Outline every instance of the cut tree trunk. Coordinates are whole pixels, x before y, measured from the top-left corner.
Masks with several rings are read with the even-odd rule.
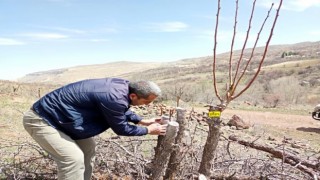
[[[220,108],[211,106],[209,110],[208,122],[209,126],[209,130],[205,146],[204,147],[203,153],[199,169],[199,173],[204,175],[209,178],[211,176],[211,172],[210,172],[214,156],[219,139],[220,134],[221,122],[220,118],[221,110]]]
[[[157,142],[157,146],[155,148],[155,157],[159,156],[159,153],[162,153],[158,150],[162,149],[160,148],[163,141],[165,137],[166,136],[160,136],[162,135],[158,136]],[[161,116],[161,124],[168,124],[170,119],[170,117],[168,116]]]
[[[168,123],[168,125],[166,135],[164,136],[162,142],[159,146],[159,149],[157,149],[157,153],[154,159],[154,160],[151,171],[151,179],[154,180],[158,180],[163,175],[165,168],[167,164],[172,151],[175,146],[174,144],[175,142],[175,138],[176,138],[179,125],[177,122],[173,121],[172,121]]]
[[[186,110],[178,107],[177,109],[176,107],[177,115],[177,121],[179,124],[179,130],[177,136],[175,140],[175,144],[177,145],[177,148],[174,148],[173,152],[172,152],[169,160],[168,167],[166,170],[165,176],[164,179],[176,179],[175,177],[180,165],[182,157],[181,150],[182,142],[184,137],[184,133],[186,125],[185,114],[186,114]]]

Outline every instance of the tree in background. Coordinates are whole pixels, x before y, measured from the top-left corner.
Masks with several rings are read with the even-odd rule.
[[[282,4],[282,0],[279,0],[279,5],[275,12],[275,14],[263,52],[260,58],[255,58],[255,52],[260,36],[264,29],[265,25],[271,14],[274,6],[273,2],[265,18],[260,26],[255,42],[248,57],[244,56],[248,41],[250,36],[256,3],[256,0],[253,1],[250,17],[248,21],[248,26],[244,42],[242,47],[240,55],[233,64],[234,59],[233,55],[238,19],[238,0],[235,1],[236,6],[234,18],[234,23],[230,54],[228,70],[228,76],[227,83],[224,84],[225,87],[219,89],[216,77],[217,70],[216,65],[217,45],[218,29],[220,12],[221,8],[220,4],[220,0],[218,0],[218,7],[217,12],[214,38],[213,61],[213,84],[216,97],[219,99],[220,103],[215,106],[211,105],[209,111],[208,116],[209,131],[204,149],[201,163],[198,172],[210,178],[210,170],[212,166],[212,162],[218,142],[220,134],[220,127],[221,122],[220,117],[221,113],[228,105],[232,101],[244,93],[252,84],[256,79],[260,71],[266,56],[267,52],[276,24]],[[255,63],[257,66],[253,73],[248,74],[248,68]],[[238,85],[240,84],[244,84],[243,86]],[[222,89],[223,93],[220,93]]]

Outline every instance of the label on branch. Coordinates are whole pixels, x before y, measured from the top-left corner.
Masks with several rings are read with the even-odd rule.
[[[220,118],[221,114],[221,112],[219,111],[209,111],[208,117],[209,116],[211,118]]]

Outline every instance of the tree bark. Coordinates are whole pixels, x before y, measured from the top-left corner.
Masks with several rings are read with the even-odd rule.
[[[157,153],[154,160],[152,167],[151,174],[151,179],[154,180],[159,180],[162,175],[168,162],[169,157],[175,146],[174,147],[175,137],[176,139],[179,124],[177,122],[173,121],[172,121],[168,123],[168,125],[166,134],[164,137],[161,144],[159,145],[159,149],[157,149]]]
[[[213,107],[211,106],[209,110],[208,125],[209,123],[209,130],[205,146],[204,147],[202,158],[199,169],[199,173],[204,175],[209,178],[211,175],[210,170],[212,165],[212,161],[218,144],[220,134],[221,122],[220,117],[221,111],[222,110],[217,107]]]
[[[164,141],[165,136],[163,136],[159,135],[157,141],[157,145],[154,150],[155,150],[155,156],[156,158],[159,154],[159,152],[163,139]],[[161,124],[168,124],[169,122],[170,117],[168,116],[161,116]]]
[[[177,136],[175,140],[175,144],[177,145],[177,148],[174,148],[173,152],[172,152],[169,160],[168,167],[166,170],[165,176],[164,179],[175,179],[176,174],[179,169],[182,157],[181,150],[182,142],[184,137],[184,133],[186,124],[185,118],[186,110],[178,107],[177,109],[176,107],[177,115],[177,121],[179,124],[179,130]]]

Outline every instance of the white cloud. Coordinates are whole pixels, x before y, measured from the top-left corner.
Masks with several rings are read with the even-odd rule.
[[[320,0],[283,0],[282,9],[293,11],[296,11],[300,12],[304,11],[309,8],[312,7],[320,7]],[[272,3],[274,2],[275,4],[274,8],[275,7],[278,7],[279,1],[280,0],[275,1],[276,0],[262,0],[258,3],[263,6],[269,8],[270,8]]]
[[[308,8],[313,7],[317,6],[315,7],[320,7],[320,0],[292,0],[287,2],[289,3],[287,4],[285,4],[284,8],[290,10],[299,11],[303,11],[307,9]]]
[[[320,36],[320,30],[316,31],[311,31],[308,33],[314,36]]]
[[[219,30],[217,36],[217,37],[218,48],[220,48],[224,51],[221,52],[229,51],[230,49],[231,44],[233,36],[233,31],[229,30]],[[246,37],[246,32],[244,31],[238,31],[236,34],[235,40],[233,48],[235,50],[240,49],[243,47]],[[246,44],[246,48],[252,48],[254,45],[257,39],[257,33],[253,32],[251,32],[249,36]],[[206,39],[211,41],[213,45],[214,37],[214,31],[203,31],[200,36],[197,37],[201,38]],[[261,46],[265,45],[266,39],[267,38],[269,34],[268,33],[264,34],[262,33],[259,38],[257,45],[257,46]]]
[[[61,39],[68,38],[68,36],[62,34],[54,33],[30,33],[28,34],[24,34],[24,36],[33,37],[31,38],[46,39]]]
[[[65,32],[78,34],[82,34],[87,33],[83,30],[75,29],[60,27],[54,27],[51,29]]]
[[[233,31],[229,31],[225,30],[226,31],[221,30],[219,32],[218,30],[218,35],[217,37],[219,41],[231,41],[233,36]],[[244,41],[246,36],[246,32],[236,32],[236,39],[234,40],[242,42]],[[249,41],[253,41],[254,38],[255,40],[255,34],[251,33],[250,38],[249,36]],[[211,37],[214,38],[214,31],[212,31],[211,34],[212,34]]]
[[[0,38],[0,45],[22,45],[26,43],[13,39],[5,38],[4,38]]]
[[[107,39],[92,39],[89,41],[94,42],[107,42],[111,40]]]
[[[158,32],[175,32],[184,31],[188,26],[188,25],[182,22],[175,21],[173,22],[154,23],[150,23],[147,25],[147,29]]]
[[[36,25],[32,25],[33,27],[43,29],[47,31],[56,31],[69,33],[80,34],[85,34],[86,32],[85,30],[70,28],[62,27],[48,26]]]
[[[118,30],[114,28],[104,27],[105,28],[101,28],[89,31],[91,33],[118,33]]]
[[[66,0],[48,0],[46,1],[53,2],[64,2]]]
[[[200,15],[196,17],[212,20],[215,20],[216,18],[216,16],[210,15]]]
[[[117,33],[118,31],[118,30],[114,28],[106,27],[101,28],[92,30],[86,30],[76,29],[60,27],[48,27],[45,29],[56,30],[60,32],[63,32],[77,34],[82,34],[103,33]]]

